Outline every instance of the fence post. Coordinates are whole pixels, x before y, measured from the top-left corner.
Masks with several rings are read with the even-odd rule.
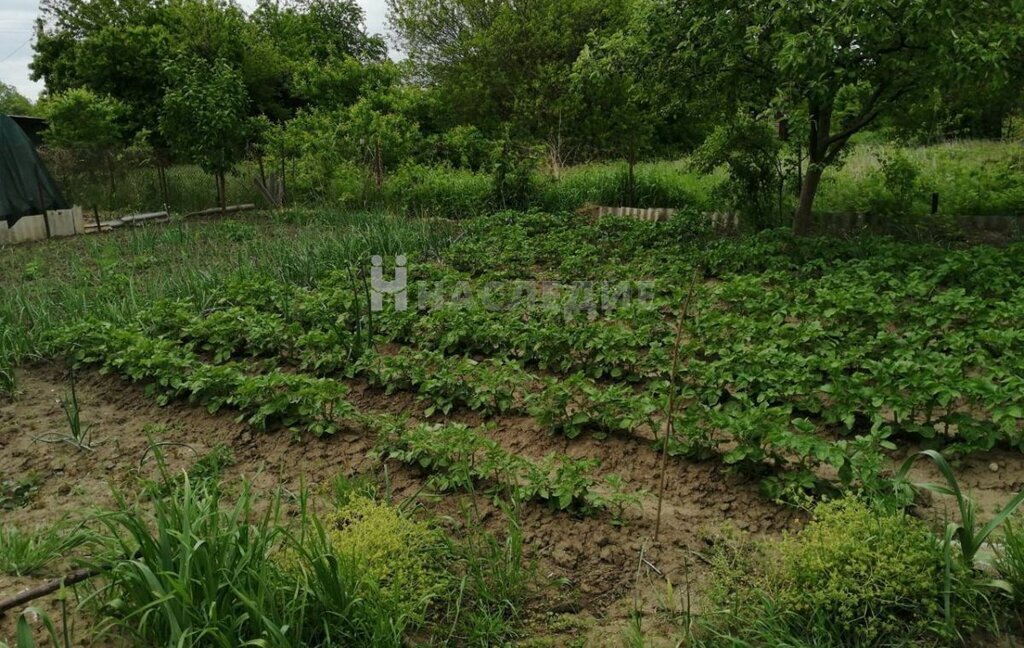
[[[934,217],[939,211],[940,201],[940,194],[937,192],[933,192],[931,202],[931,213]]]
[[[37,162],[35,169],[36,170],[37,190],[40,210],[42,210],[47,239],[51,238],[51,230],[46,207],[42,181],[42,175],[40,166]]]

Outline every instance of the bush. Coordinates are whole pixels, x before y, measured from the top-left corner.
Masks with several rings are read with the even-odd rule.
[[[492,180],[487,174],[441,166],[432,166],[409,164],[401,167],[396,173],[385,180],[382,190],[382,199],[387,207],[414,217],[433,217],[453,219],[465,219],[486,213],[491,205]]]
[[[809,619],[820,614],[834,623],[837,629],[857,644],[872,644],[884,638],[914,638],[927,635],[941,616],[943,552],[931,531],[921,523],[900,513],[885,515],[855,500],[847,500],[818,506],[814,519],[799,536],[789,538],[782,544],[781,589],[777,598],[785,607]]]
[[[948,645],[951,637],[943,617],[944,561],[941,543],[926,525],[902,513],[887,513],[853,498],[819,505],[811,522],[800,533],[786,538],[775,548],[760,547],[754,553],[738,543],[728,543],[715,562],[716,588],[711,597],[717,613],[711,613],[707,633],[717,637],[730,636],[740,645],[774,643],[784,636],[795,645],[858,646]],[[954,573],[952,582],[954,602],[970,602],[974,598],[961,573]]]
[[[434,558],[439,545],[438,535],[426,524],[410,519],[393,506],[375,501],[366,497],[357,495],[324,520],[328,542],[338,554],[349,555],[359,564],[364,572],[379,588],[384,597],[394,602],[403,613],[413,618],[421,619],[428,604],[440,591],[444,580],[442,571],[437,570]]]

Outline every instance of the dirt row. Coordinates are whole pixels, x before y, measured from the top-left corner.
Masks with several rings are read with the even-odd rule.
[[[650,608],[684,607],[697,611],[708,568],[701,557],[715,537],[728,527],[769,539],[799,528],[805,517],[800,511],[772,504],[759,493],[757,480],[731,471],[716,463],[669,460],[660,541],[653,542],[659,483],[659,458],[651,439],[628,437],[566,439],[554,436],[527,417],[492,418],[491,436],[509,450],[535,460],[553,452],[601,459],[601,474],[618,473],[635,489],[648,491],[642,509],[629,511],[627,526],[615,527],[607,516],[579,518],[530,503],[521,512],[524,535],[543,581],[550,581],[530,607],[541,634],[562,633],[588,639],[588,645],[620,644],[620,629],[635,602]],[[91,372],[78,377],[78,394],[83,424],[90,425],[96,450],[87,453],[65,444],[44,442],[45,436],[68,429],[58,400],[67,390],[67,374],[61,366],[47,365],[21,371],[19,393],[0,402],[0,481],[31,482],[37,489],[26,506],[0,510],[3,525],[30,528],[67,517],[80,518],[91,509],[113,506],[112,488],[132,489],[139,475],[154,475],[150,441],[162,442],[172,468],[179,470],[219,445],[230,446],[237,462],[225,470],[224,479],[229,485],[248,480],[261,493],[325,487],[336,475],[386,474],[370,453],[375,439],[357,430],[323,439],[295,438],[287,432],[262,434],[235,420],[233,413],[208,414],[205,410],[177,402],[161,408],[143,394],[143,388]],[[1024,457],[1010,452],[973,457],[959,466],[964,482],[986,512],[1023,486]],[[388,396],[356,383],[350,399],[361,409],[418,415],[420,410],[411,394]],[[390,462],[385,478],[396,497],[422,496],[425,476],[412,468]],[[456,516],[465,503],[465,495],[424,498],[437,514]],[[0,576],[0,598],[42,580]],[[501,514],[485,505],[484,520],[497,531],[504,526]],[[11,615],[0,621],[0,639],[14,633]],[[474,414],[463,414],[448,419],[473,424],[482,422]],[[668,581],[673,583],[675,602],[664,601]],[[552,625],[551,618],[569,615],[569,620]]]

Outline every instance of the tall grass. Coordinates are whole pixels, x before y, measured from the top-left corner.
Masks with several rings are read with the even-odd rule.
[[[909,196],[913,215],[924,216],[930,213],[932,192],[940,193],[940,207],[943,213],[962,216],[995,215],[1011,216],[1024,213],[1024,149],[1019,142],[958,141],[930,146],[901,148],[890,145],[865,144],[854,148],[843,166],[832,169],[827,173],[816,207],[819,211],[827,213],[866,213],[885,191],[881,161],[883,157],[896,151],[907,157],[919,173],[913,195]]]
[[[725,179],[721,173],[706,175],[692,170],[686,160],[638,164],[635,170],[634,206],[642,208],[654,207],[691,208],[702,210],[716,210],[712,197],[714,189]],[[550,178],[540,184],[539,206],[552,211],[572,211],[587,203],[611,206],[627,205],[629,201],[628,190],[628,170],[626,164],[615,162],[585,165],[569,169],[557,180]]]
[[[67,557],[68,552],[84,544],[94,537],[83,525],[73,525],[63,520],[53,525],[32,530],[15,527],[0,527],[0,572],[17,576],[29,575],[38,572],[54,561]]]
[[[1017,516],[1006,521],[1002,545],[999,550],[996,563],[999,570],[1011,587],[1015,609],[1020,623],[1024,623],[1024,516]]]
[[[376,584],[365,579],[355,558],[337,552],[327,540],[323,529],[305,506],[300,509],[298,527],[312,532],[292,533],[284,524],[278,499],[271,501],[263,514],[256,514],[258,500],[247,485],[232,506],[227,506],[215,485],[193,485],[186,477],[169,497],[153,501],[153,519],[139,508],[122,501],[120,510],[101,519],[125,558],[99,568],[106,583],[90,600],[102,603],[103,629],[130,636],[141,645],[174,647],[259,645],[278,646],[399,646],[406,622],[379,594]]]
[[[466,536],[458,541],[449,539],[447,550],[450,566],[459,575],[453,582],[457,589],[449,595],[448,630],[444,637],[436,637],[440,642],[475,646],[506,645],[519,637],[520,615],[529,595],[535,574],[535,566],[524,558],[524,538],[518,515],[513,511],[507,511],[509,516],[506,534],[503,539],[486,532],[467,514]]]
[[[97,209],[104,218],[132,213],[156,211],[167,209],[173,213],[187,213],[217,206],[217,196],[214,178],[195,165],[175,165],[165,169],[166,193],[162,190],[158,170],[153,161],[148,159],[135,160],[129,155],[123,160],[114,162],[112,170],[106,169],[102,161],[81,160],[66,152],[44,149],[43,154],[48,160],[49,167],[67,199],[72,203],[81,205],[88,214]],[[266,204],[254,182],[259,172],[255,162],[245,162],[225,178],[228,204],[250,203],[260,205]]]

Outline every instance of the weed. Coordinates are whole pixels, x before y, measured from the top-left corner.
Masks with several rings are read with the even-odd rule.
[[[1014,604],[1017,611],[1024,610],[1024,520],[1019,517],[1006,519],[1002,545],[997,552],[996,565],[999,572],[1011,587]],[[1024,617],[1017,620],[1024,621]]]
[[[0,527],[0,571],[10,575],[23,576],[34,574],[56,560],[67,557],[67,553],[92,539],[92,534],[81,525],[72,525],[66,522],[59,522],[51,526],[28,531],[14,527]]]
[[[0,475],[0,510],[12,510],[26,507],[31,503],[38,492],[43,480],[40,475],[33,473],[18,479],[13,479]]]
[[[466,536],[458,540],[447,539],[447,552],[451,564],[450,570],[453,574],[452,591],[446,598],[449,602],[446,617],[447,631],[443,641],[473,646],[502,645],[519,638],[522,610],[531,594],[536,574],[536,566],[524,558],[524,540],[519,518],[513,510],[506,510],[507,527],[503,538],[487,532],[468,515],[464,515],[466,522]]]
[[[217,485],[193,485],[186,477],[170,497],[153,500],[153,519],[121,498],[120,510],[100,519],[125,558],[98,567],[107,584],[88,600],[99,602],[104,628],[125,634],[146,645],[201,645],[234,646],[251,641],[280,646],[325,646],[339,642],[358,645],[398,645],[405,622],[389,608],[353,558],[336,552],[323,529],[303,504],[300,514],[302,533],[289,533],[281,523],[279,500],[273,499],[262,515],[254,512],[255,497],[247,485],[233,506],[224,508]]]

